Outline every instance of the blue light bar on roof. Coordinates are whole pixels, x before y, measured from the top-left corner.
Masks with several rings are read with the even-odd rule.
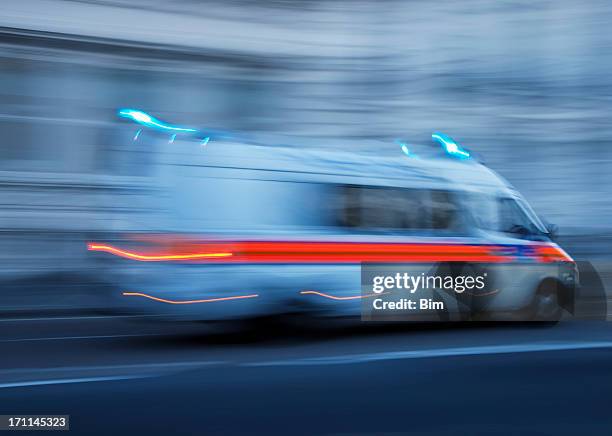
[[[462,159],[467,159],[471,156],[469,152],[461,147],[451,138],[445,134],[436,132],[432,134],[432,139],[440,143],[448,155]]]
[[[118,110],[118,116],[129,119],[143,126],[163,131],[177,133],[196,133],[197,129],[182,127],[166,123],[142,111],[133,109],[126,109],[128,108]]]
[[[175,125],[170,124],[162,121],[140,110],[125,108],[117,110],[117,116],[128,119],[142,126],[170,134],[169,143],[173,143],[178,135],[186,135],[197,139],[202,146],[206,146],[212,139],[239,139],[241,136],[231,132],[227,132],[219,130],[202,129],[202,130]],[[141,134],[143,129],[139,129],[133,137],[134,142],[138,139]]]

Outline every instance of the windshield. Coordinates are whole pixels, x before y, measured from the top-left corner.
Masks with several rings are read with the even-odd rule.
[[[470,194],[468,197],[468,207],[470,211],[476,227],[487,230],[504,233],[514,237],[520,237],[527,238],[544,236],[546,232],[544,227],[531,208],[529,208],[526,202],[512,197],[499,197],[487,195]]]
[[[546,227],[531,207],[524,199],[518,198],[517,201],[525,212],[526,212],[532,222],[537,228],[541,233],[549,233]]]

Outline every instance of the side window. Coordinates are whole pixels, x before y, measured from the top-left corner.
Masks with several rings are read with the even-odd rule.
[[[431,220],[432,228],[437,229],[449,229],[455,227],[457,219],[458,210],[454,196],[451,192],[438,190],[436,191],[431,191]]]
[[[436,229],[441,230],[454,228],[457,221],[457,207],[453,193],[446,191],[439,191],[378,187],[346,186],[342,188],[343,203],[340,220],[342,226],[368,229],[419,230]]]
[[[498,231],[498,210],[496,198],[489,195],[475,194],[471,193],[466,195],[466,208],[471,216],[471,217],[476,228],[495,231]]]

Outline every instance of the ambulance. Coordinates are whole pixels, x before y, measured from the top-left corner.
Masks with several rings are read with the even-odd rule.
[[[271,145],[254,141],[235,141],[227,135],[197,131],[177,132],[156,118],[140,116],[146,130],[148,121],[167,127],[155,129],[170,136],[171,144],[157,146],[155,179],[160,193],[153,200],[162,212],[144,231],[89,241],[86,248],[103,263],[106,276],[114,278],[112,304],[125,310],[162,314],[182,319],[205,320],[234,320],[279,314],[304,313],[314,317],[360,318],[367,295],[362,282],[362,265],[397,264],[468,270],[494,278],[494,283],[479,293],[461,294],[428,290],[446,301],[445,310],[436,314],[443,320],[489,319],[556,320],[570,310],[578,280],[577,268],[571,257],[554,242],[556,229],[543,223],[520,193],[473,154],[446,135],[434,132],[431,143],[420,147],[404,142],[374,145],[371,151],[335,150],[332,145],[316,148]],[[397,153],[377,152],[389,146]]]

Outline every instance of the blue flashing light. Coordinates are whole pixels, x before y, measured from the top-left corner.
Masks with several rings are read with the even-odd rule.
[[[432,139],[438,142],[442,145],[444,149],[449,155],[462,159],[469,159],[471,155],[468,151],[459,146],[453,139],[446,135],[442,133],[432,133]]]
[[[413,158],[416,156],[412,153],[411,153],[406,143],[398,139],[394,141],[396,142],[395,143],[399,145],[402,151],[405,155],[409,157]]]
[[[199,141],[202,147],[206,146],[211,140],[222,139],[236,139],[236,133],[228,132],[217,130],[202,129],[202,130],[174,125],[164,122],[140,110],[125,108],[117,110],[117,116],[128,119],[144,127],[164,132],[169,134],[168,143],[174,143],[178,135],[184,135],[189,136]],[[133,137],[133,141],[139,140],[144,128],[140,128]]]
[[[197,129],[176,126],[164,122],[140,110],[130,109],[125,108],[118,111],[118,116],[129,119],[143,126],[163,131],[183,133],[196,133]]]

